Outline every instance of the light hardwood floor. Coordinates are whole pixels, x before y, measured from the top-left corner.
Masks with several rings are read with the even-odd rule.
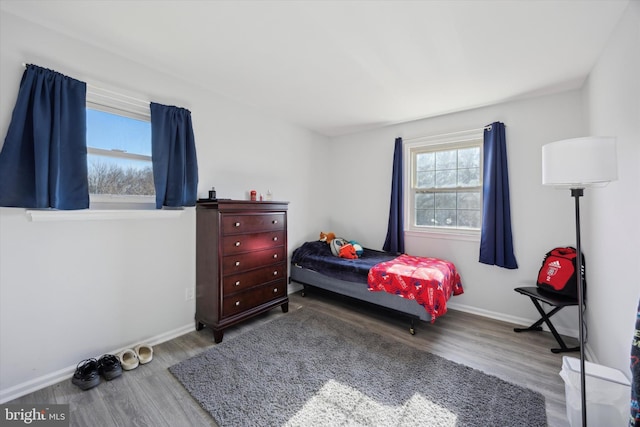
[[[329,315],[338,317],[358,327],[395,337],[399,341],[483,371],[519,385],[538,391],[545,396],[549,427],[568,427],[565,409],[564,383],[558,374],[561,369],[562,355],[553,354],[549,349],[557,344],[549,332],[514,333],[512,324],[451,310],[434,323],[416,322],[416,335],[409,335],[409,321],[407,317],[337,296],[311,290],[304,298],[298,293],[290,295],[290,309],[310,306]],[[214,346],[211,330],[206,329],[192,332],[154,347],[154,360],[150,363],[126,372],[120,377],[109,382],[103,381],[99,386],[87,391],[81,391],[67,380],[7,403],[44,404],[70,403],[71,426],[145,426],[189,427],[194,426],[216,426],[215,422],[190,396],[166,368]],[[278,308],[229,329],[225,333],[225,341],[279,316],[287,316]],[[574,340],[567,337],[567,345],[573,345]],[[578,353],[568,353],[576,358]]]

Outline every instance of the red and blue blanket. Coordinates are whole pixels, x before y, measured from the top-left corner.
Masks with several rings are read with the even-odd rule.
[[[425,308],[431,315],[432,324],[438,318],[447,312],[447,301],[453,295],[458,295],[464,293],[460,277],[453,263],[442,259],[425,257],[418,257],[403,254],[391,260],[379,263],[370,268],[368,275],[368,286],[371,291],[385,291],[405,298],[414,300]]]

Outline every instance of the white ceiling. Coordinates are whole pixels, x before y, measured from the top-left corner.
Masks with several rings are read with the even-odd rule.
[[[0,0],[1,9],[191,82],[324,135],[335,136],[386,125],[468,109],[512,99],[581,87],[630,0],[518,0],[330,1],[196,1]]]

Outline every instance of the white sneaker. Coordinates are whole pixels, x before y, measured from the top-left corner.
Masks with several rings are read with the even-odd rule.
[[[122,366],[122,369],[127,370],[131,370],[136,368],[139,364],[139,359],[137,353],[130,349],[126,349],[119,354],[118,357]]]
[[[135,351],[139,360],[140,364],[145,364],[150,362],[153,358],[153,348],[149,345],[145,344],[141,344],[135,347]]]

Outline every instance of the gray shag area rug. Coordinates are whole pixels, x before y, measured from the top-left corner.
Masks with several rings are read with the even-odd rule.
[[[194,357],[172,366],[168,369],[221,427],[276,426],[508,426],[547,426],[545,400],[541,394],[505,381],[477,370],[402,344],[392,339],[366,330],[305,307],[288,313],[254,329],[219,344]]]

